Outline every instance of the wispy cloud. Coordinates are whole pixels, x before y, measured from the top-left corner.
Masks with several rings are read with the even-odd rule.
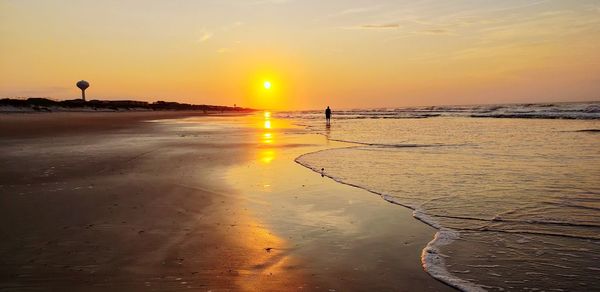
[[[222,48],[219,48],[217,51],[217,53],[222,54],[226,53],[231,52],[231,49],[226,47]]]
[[[223,31],[227,31],[241,27],[244,23],[240,21],[236,21],[236,22],[226,25],[221,28]]]
[[[397,23],[389,23],[387,24],[366,24],[358,26],[352,27],[349,28],[352,29],[384,29],[382,30],[389,29],[399,29],[400,27],[401,26]]]
[[[330,15],[328,16],[331,17],[335,17],[349,15],[359,14],[378,10],[383,6],[381,5],[372,5],[374,6],[357,7],[353,8],[349,8]]]
[[[441,28],[431,28],[433,29],[428,29],[422,30],[416,33],[424,34],[437,35],[451,35],[452,33],[450,30]]]
[[[288,3],[293,1],[291,0],[258,0],[256,1],[248,3],[251,5],[255,5],[272,4],[283,4]]]
[[[213,37],[213,33],[209,32],[203,32],[202,34],[197,40],[198,43],[206,42],[207,41]]]

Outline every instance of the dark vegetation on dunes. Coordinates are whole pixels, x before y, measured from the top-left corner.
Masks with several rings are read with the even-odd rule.
[[[111,100],[96,100],[84,101],[80,99],[57,101],[45,98],[10,99],[5,98],[0,100],[0,106],[10,106],[20,108],[30,108],[36,111],[51,111],[55,108],[65,108],[74,110],[81,108],[104,111],[109,110],[119,111],[126,110],[152,110],[156,111],[165,110],[189,110],[212,111],[226,111],[249,112],[254,110],[247,108],[210,105],[201,105],[173,102],[158,101],[150,103],[142,101],[126,100],[113,101]]]

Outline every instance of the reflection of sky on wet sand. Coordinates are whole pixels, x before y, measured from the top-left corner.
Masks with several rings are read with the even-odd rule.
[[[299,264],[299,259],[291,255],[293,249],[288,241],[274,233],[255,211],[251,208],[243,208],[245,225],[249,227],[246,232],[235,239],[241,245],[252,251],[252,255],[248,257],[244,269],[239,271],[240,275],[236,284],[242,291],[263,291],[267,290],[278,291],[288,290],[292,284],[295,289],[303,286],[308,281],[302,271],[295,269]],[[276,181],[273,175],[281,145],[279,134],[282,130],[291,127],[284,121],[274,120],[269,111],[249,118],[249,124],[254,130],[252,135],[254,140],[249,142],[257,146],[250,148],[254,158],[250,163],[251,173],[247,175],[235,176],[242,186],[252,185],[251,193],[271,194],[273,186],[279,186],[280,182]],[[243,187],[239,189],[246,203],[250,204],[263,205],[267,203],[261,197],[255,198],[247,197],[247,188]],[[249,169],[247,164],[243,169]]]
[[[256,195],[258,200],[264,200],[260,206],[272,206],[265,209],[257,210],[259,217],[265,215],[260,212],[266,212],[268,216],[289,216],[309,226],[322,226],[330,229],[334,228],[339,232],[345,234],[357,233],[356,226],[350,223],[351,219],[347,217],[341,209],[322,209],[318,206],[312,205],[300,205],[283,210],[271,210],[275,213],[270,213],[269,209],[281,202],[289,203],[290,198],[287,194],[294,192],[298,193],[299,180],[306,179],[312,176],[311,172],[293,162],[295,157],[306,152],[310,152],[324,147],[331,146],[325,137],[314,135],[286,135],[282,133],[293,128],[289,121],[273,118],[271,112],[265,112],[254,117],[255,121],[251,123],[258,130],[255,142],[257,146],[254,150],[255,161],[249,166],[239,168],[242,172],[235,170],[231,172],[235,178],[243,187],[244,193]],[[298,170],[305,175],[298,176]],[[343,204],[351,204],[351,202],[343,202]]]
[[[296,259],[289,255],[290,251],[283,239],[275,235],[260,222],[256,217],[250,215],[245,218],[245,223],[248,227],[244,233],[234,239],[245,250],[251,251],[246,258],[245,267],[237,271],[240,277],[236,277],[236,286],[242,291],[282,291],[287,289],[288,285],[292,284],[298,287],[304,284],[304,276],[299,273],[291,273],[290,271],[298,264]]]
[[[256,186],[249,191],[261,197],[294,191],[295,179],[299,177],[296,172],[299,168],[305,171],[302,167],[292,162],[294,158],[304,152],[292,153],[297,151],[288,151],[288,149],[293,148],[297,145],[313,145],[312,149],[330,144],[328,140],[321,136],[303,136],[283,135],[282,132],[293,127],[287,121],[273,118],[271,112],[264,112],[260,117],[260,121],[252,124],[257,125],[258,132],[258,145],[256,149],[256,161],[252,165],[252,172],[241,175],[236,175],[237,180],[242,179],[246,185]],[[318,206],[310,205],[299,205],[292,209],[288,209],[284,212],[310,226],[334,226],[339,232],[346,233],[357,232],[355,228],[341,210],[320,210]],[[264,204],[265,205],[273,204],[273,200]],[[311,172],[304,172],[310,176]],[[307,149],[302,151],[309,151],[313,150]],[[281,197],[284,201],[287,198]]]
[[[228,234],[237,250],[229,251],[232,258],[237,258],[237,253],[242,255],[242,262],[233,262],[225,278],[232,276],[235,281],[235,290],[246,291],[282,291],[305,286],[308,278],[303,271],[297,268],[300,264],[300,260],[292,254],[294,248],[285,238],[273,231],[271,227],[265,222],[267,218],[256,212],[254,208],[249,208],[249,205],[267,205],[269,201],[261,197],[250,197],[247,192],[251,189],[252,193],[265,195],[272,194],[272,187],[279,187],[286,182],[278,181],[275,175],[277,164],[284,161],[279,158],[281,147],[285,147],[281,134],[283,130],[288,130],[292,127],[289,121],[273,119],[270,112],[262,112],[258,114],[240,117],[194,117],[164,122],[173,124],[179,138],[183,134],[194,139],[203,139],[201,131],[220,132],[224,135],[242,135],[244,140],[240,145],[248,151],[250,159],[248,164],[243,164],[243,169],[251,169],[251,174],[235,177],[237,182],[231,185],[243,185],[244,187],[238,188],[239,196],[235,204],[230,204],[230,208],[235,209],[235,216],[230,218],[234,221],[231,227],[237,232]],[[219,141],[215,141],[219,147],[226,147]],[[230,128],[237,129],[231,133]],[[222,260],[228,262],[228,258]]]
[[[248,235],[241,235],[236,239],[255,249],[257,245],[273,244],[273,250],[248,261],[247,276],[253,283],[245,286],[241,284],[244,289],[288,291],[302,287],[306,290],[323,290],[350,291],[354,290],[393,291],[400,287],[418,287],[431,278],[421,268],[419,256],[422,248],[434,235],[425,224],[415,224],[410,212],[397,207],[371,195],[363,190],[342,185],[321,176],[294,162],[298,156],[330,147],[341,147],[349,145],[335,141],[327,142],[325,135],[310,135],[302,128],[293,126],[291,120],[281,120],[267,114],[261,113],[246,120],[252,129],[248,148],[250,161],[229,168],[226,174],[226,181],[240,193],[240,207],[256,225]],[[278,275],[277,281],[288,281],[289,284],[261,281],[271,276]],[[330,130],[334,132],[336,127],[332,126]],[[397,249],[399,243],[403,248]]]
[[[269,267],[273,274],[286,272],[291,281],[304,281],[306,289],[310,290],[319,285],[339,291],[352,290],[358,288],[350,282],[331,280],[343,275],[376,290],[390,290],[402,283],[413,281],[420,282],[429,279],[427,274],[422,272],[419,255],[422,248],[433,236],[425,225],[415,225],[411,213],[388,203],[361,190],[336,183],[313,172],[293,161],[298,156],[330,147],[347,146],[343,143],[334,141],[328,142],[326,137],[321,135],[305,135],[303,130],[298,131],[287,121],[262,114],[251,121],[256,130],[252,135],[254,147],[249,149],[252,158],[250,162],[228,169],[227,178],[243,197],[242,208],[272,236],[277,239],[273,251],[254,261],[253,265],[262,267],[260,261],[277,262]],[[398,243],[402,243],[403,249],[391,249]],[[281,286],[279,290],[291,290],[289,286]],[[257,233],[258,240],[266,240]],[[365,245],[378,248],[365,249]],[[247,237],[248,241],[257,239]]]

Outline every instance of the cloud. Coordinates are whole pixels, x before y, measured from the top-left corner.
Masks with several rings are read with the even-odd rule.
[[[379,5],[374,6],[358,7],[346,9],[333,14],[329,15],[329,17],[333,17],[349,15],[358,14],[366,12],[374,11],[379,9],[383,6]]]
[[[221,28],[223,31],[227,31],[235,29],[242,26],[244,23],[240,21],[236,21],[236,22],[226,25]]]
[[[418,33],[436,35],[450,35],[451,33],[451,31],[447,29],[439,28],[434,28],[430,29],[427,29],[419,31]]]
[[[255,5],[272,4],[285,4],[293,1],[291,0],[259,0],[257,1],[248,3],[251,5]]]
[[[213,37],[213,33],[207,32],[203,32],[199,39],[196,41],[199,43],[207,41]]]
[[[232,51],[230,50],[232,49],[228,48],[224,47],[226,48],[219,48],[217,51],[217,53],[222,54],[227,53]]]
[[[400,27],[400,25],[396,23],[391,23],[387,24],[369,24],[361,25],[358,27],[353,27],[356,29],[399,29]]]

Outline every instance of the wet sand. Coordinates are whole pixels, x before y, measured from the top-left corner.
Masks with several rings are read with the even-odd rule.
[[[93,134],[98,134],[104,132],[116,131],[133,127],[148,120],[192,117],[197,116],[224,116],[241,115],[237,113],[231,113],[209,112],[205,113],[197,111],[132,111],[128,112],[65,112],[43,113],[0,113],[0,137],[9,139],[16,138],[37,138],[49,136],[62,136],[88,133]]]
[[[304,167],[294,161],[299,155],[332,147],[347,147],[352,145],[329,141],[323,135],[305,134],[304,130],[288,126],[286,121],[270,119],[270,123],[259,130],[254,139],[260,144],[252,152],[255,158],[229,168],[228,184],[233,185],[246,199],[243,204],[273,233],[282,239],[281,246],[275,246],[272,252],[281,257],[272,270],[283,273],[287,270],[286,259],[298,257],[302,261],[292,268],[308,272],[310,285],[302,288],[312,291],[452,291],[455,290],[433,279],[422,268],[420,258],[422,250],[433,237],[435,230],[413,218],[410,210],[384,201],[381,197],[361,189],[338,183]]]
[[[0,230],[0,289],[8,291],[84,290],[89,291],[126,290],[165,291],[193,288],[200,290],[280,291],[285,290],[330,291],[358,291],[381,290],[406,291],[442,291],[450,289],[427,275],[420,266],[420,251],[433,236],[434,230],[414,219],[408,210],[392,205],[365,191],[333,182],[293,162],[297,155],[327,146],[323,137],[302,135],[301,131],[285,127],[269,130],[272,140],[266,144],[266,129],[247,127],[255,122],[249,117],[198,117],[183,123],[170,120],[145,122],[156,119],[187,117],[191,114],[173,113],[163,116],[150,113],[60,114],[62,113],[0,116]]]

